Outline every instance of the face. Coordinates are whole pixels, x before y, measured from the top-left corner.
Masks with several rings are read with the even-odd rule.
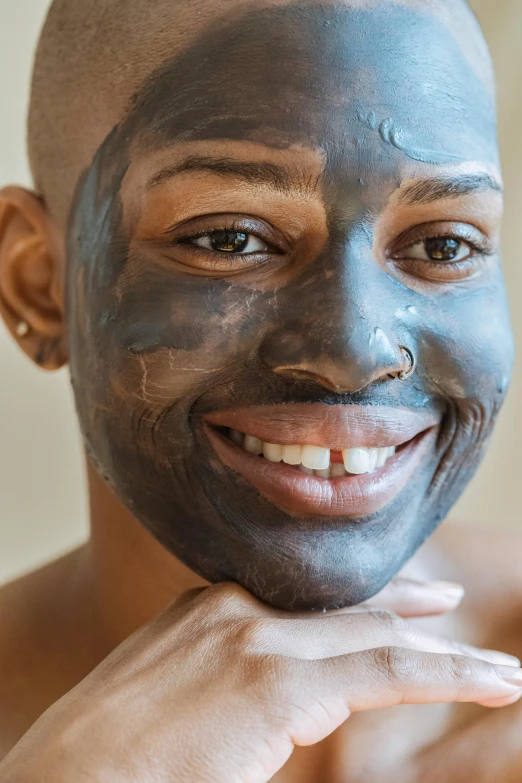
[[[72,380],[89,459],[137,518],[167,548],[209,581],[236,580],[266,602],[288,609],[323,609],[358,603],[379,592],[444,517],[477,467],[506,390],[513,356],[499,256],[501,197],[492,98],[448,29],[432,15],[388,4],[365,9],[328,6],[263,8],[209,30],[147,80],[122,121],[106,139],[78,185],[69,225],[67,297]]]

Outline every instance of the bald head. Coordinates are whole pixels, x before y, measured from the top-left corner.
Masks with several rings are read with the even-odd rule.
[[[65,221],[79,175],[91,162],[96,151],[115,125],[121,121],[131,100],[147,77],[184,50],[200,36],[217,29],[252,10],[250,0],[193,0],[189,3],[174,3],[170,0],[86,0],[80,4],[73,0],[55,0],[50,9],[41,37],[35,62],[28,134],[30,162],[36,187],[44,197],[51,212],[61,223]],[[454,0],[399,0],[392,5],[404,6],[412,11],[434,13],[447,26],[448,34],[455,37],[471,67],[490,92],[493,82],[486,46],[477,23],[464,0],[456,5]],[[348,2],[324,3],[325,7],[346,6],[356,9],[366,9],[379,5],[391,5],[390,1],[352,0]],[[292,6],[285,0],[265,0],[262,7]],[[293,5],[298,11],[316,3],[307,0]]]

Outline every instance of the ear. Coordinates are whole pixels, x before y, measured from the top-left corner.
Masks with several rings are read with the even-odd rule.
[[[52,370],[62,367],[67,361],[66,332],[64,320],[63,285],[65,266],[65,254],[58,230],[47,211],[42,199],[27,190],[17,187],[10,187],[0,190],[0,312],[9,330],[24,352],[43,369]]]

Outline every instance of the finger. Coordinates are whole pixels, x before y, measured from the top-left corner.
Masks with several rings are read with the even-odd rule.
[[[404,703],[439,703],[488,701],[519,696],[522,689],[522,671],[514,667],[498,666],[476,659],[455,655],[434,654],[393,647],[385,647],[355,654],[361,671],[358,677],[350,683],[349,690],[351,712],[373,708],[373,704],[386,707]],[[363,689],[368,686],[369,679],[375,683],[375,695],[367,699]],[[324,661],[334,669],[340,658]]]
[[[463,655],[477,658],[501,665],[520,666],[519,660],[501,652],[480,649],[469,645],[424,633],[393,613],[381,610],[371,610],[366,612],[326,615],[320,620],[312,619],[281,620],[268,618],[260,622],[257,618],[245,627],[243,638],[247,640],[251,652],[284,656],[307,660],[323,659],[391,645],[426,652]]]
[[[480,705],[491,709],[498,709],[504,707],[509,706],[519,701],[522,696],[522,691],[521,691],[513,696],[501,699],[487,700],[476,702]]]
[[[321,661],[304,661],[300,664],[299,679],[299,701],[292,729],[293,744],[304,745],[319,741],[337,728],[351,713],[391,707],[403,704],[424,704],[466,702],[480,702],[512,698],[522,693],[522,672],[512,667],[495,666],[480,660],[459,656],[427,653],[393,647],[385,647]],[[319,723],[318,718],[324,711],[328,717]]]
[[[461,602],[465,592],[463,586],[450,582],[423,582],[402,578],[395,578],[383,590],[363,606],[371,606],[390,610],[403,617],[426,616],[439,615],[453,611]]]

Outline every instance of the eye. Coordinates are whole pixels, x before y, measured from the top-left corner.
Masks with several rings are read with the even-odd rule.
[[[465,241],[451,237],[430,237],[409,247],[401,252],[401,257],[405,259],[413,259],[435,263],[445,264],[456,263],[467,260],[474,253],[474,249]]]
[[[269,249],[268,244],[256,236],[242,231],[225,229],[206,233],[188,240],[190,244],[212,252],[230,254],[238,254],[245,255],[263,252],[267,252]]]

